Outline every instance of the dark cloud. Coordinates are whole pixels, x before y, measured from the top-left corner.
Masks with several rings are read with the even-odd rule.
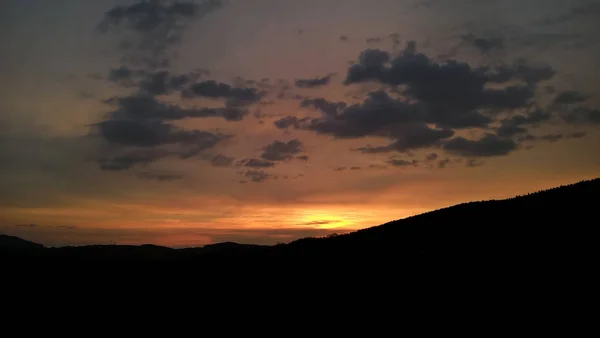
[[[478,49],[482,54],[488,54],[496,50],[503,50],[505,41],[502,37],[496,37],[484,38],[478,37],[472,34],[467,34],[460,37],[462,41],[471,45]]]
[[[517,59],[514,63],[495,67],[472,67],[466,63],[453,60],[439,63],[419,52],[415,41],[410,41],[398,56],[393,57],[387,52],[376,49],[367,49],[360,54],[358,63],[349,68],[345,85],[370,81],[391,87],[402,98],[394,98],[384,89],[369,92],[363,102],[350,105],[344,102],[334,102],[321,98],[304,98],[299,106],[318,110],[322,116],[317,118],[287,116],[273,122],[277,128],[284,129],[291,127],[329,135],[339,139],[349,138],[380,137],[391,139],[391,143],[385,146],[368,146],[356,149],[364,153],[408,152],[412,150],[438,147],[456,155],[468,157],[484,157],[505,155],[518,148],[518,144],[508,137],[528,132],[526,127],[538,125],[549,120],[552,115],[541,110],[510,116],[498,121],[500,113],[513,113],[517,111],[528,111],[539,104],[535,101],[538,85],[553,78],[556,72],[552,67],[534,65],[523,59]],[[503,39],[479,39],[472,36],[468,39],[485,53],[503,47]],[[487,132],[481,139],[473,140],[455,136],[455,129],[470,128],[483,128]],[[596,113],[579,110],[579,116],[587,116],[586,120],[593,121]],[[489,125],[493,122],[500,122],[496,135],[489,132]]]
[[[327,225],[331,224],[338,223],[338,221],[326,220],[322,220],[318,221],[313,221],[306,223],[299,224],[297,225],[306,226],[312,226]]]
[[[486,72],[486,81],[490,83],[497,83],[501,84],[517,80],[524,82],[527,86],[535,86],[541,82],[552,79],[556,74],[556,70],[548,66],[537,66],[531,65],[526,59],[519,59],[509,66],[498,66],[491,69],[485,68]]]
[[[78,228],[74,226],[66,226],[62,225],[60,226],[56,226],[57,229],[74,230]]]
[[[40,226],[37,224],[18,224],[14,226],[17,226],[15,227],[28,228],[36,228]]]
[[[512,66],[495,67],[492,71],[486,67],[472,68],[469,64],[451,60],[444,63],[437,63],[422,53],[417,53],[415,42],[409,42],[403,53],[390,61],[390,65],[385,65],[390,56],[386,52],[369,50],[362,52],[375,56],[361,58],[360,62],[349,68],[345,84],[373,81],[388,85],[405,87],[403,93],[406,97],[418,102],[421,108],[426,111],[425,118],[429,123],[434,123],[442,127],[461,128],[486,126],[492,120],[481,111],[524,108],[531,104],[535,96],[535,87],[540,82],[552,78],[556,72],[551,68],[530,66],[525,60],[519,60]],[[521,80],[523,84],[513,84],[499,88],[489,88],[488,83],[505,83],[512,80]]]
[[[585,137],[588,134],[585,132],[572,132],[574,133],[570,133],[565,136],[568,139],[577,139]]]
[[[568,124],[579,125],[600,125],[600,110],[586,107],[578,107],[562,115],[563,120]]]
[[[412,161],[401,159],[393,159],[393,158],[386,161],[386,163],[396,167],[419,166],[418,165],[418,161],[416,160],[410,160]]]
[[[292,127],[300,128],[303,123],[309,119],[300,119],[296,117],[292,116],[287,116],[275,121],[274,124],[277,128],[282,129],[286,129]]]
[[[153,147],[161,145],[174,144],[181,144],[193,146],[196,148],[208,149],[213,147],[226,136],[211,133],[206,131],[194,130],[186,130],[180,129],[172,125],[157,121],[114,120],[106,120],[96,125],[100,136],[107,141],[113,144],[123,146]]]
[[[263,171],[254,170],[250,170],[245,172],[244,176],[250,180],[250,181],[259,183],[262,182],[266,181],[268,179],[273,177],[273,176]]]
[[[497,130],[497,135],[503,137],[510,137],[517,134],[525,133],[529,130],[525,126],[534,126],[546,121],[550,120],[550,114],[545,112],[541,110],[536,110],[526,115],[516,115],[505,119],[501,121],[501,125]]]
[[[382,38],[380,37],[369,37],[371,38],[367,38],[366,41],[367,44],[376,44],[381,42],[382,40]]]
[[[451,159],[447,158],[446,159],[440,160],[438,162],[438,168],[443,169],[447,167],[448,165],[452,163]]]
[[[199,70],[184,74],[173,74],[166,70],[146,70],[142,68],[135,69],[125,66],[109,70],[108,80],[127,88],[137,88],[140,95],[148,96],[152,96],[169,94],[178,91],[182,91],[185,87],[194,83],[201,77],[208,73],[203,70]]]
[[[144,95],[135,94],[130,96],[111,98],[105,102],[117,108],[109,114],[112,119],[152,120],[178,120],[188,118],[196,118],[219,117],[229,121],[238,121],[243,119],[248,113],[247,109],[233,108],[184,108],[178,105],[159,102],[155,97]]]
[[[444,142],[444,149],[450,153],[460,156],[469,157],[489,157],[506,155],[517,149],[517,143],[510,139],[498,137],[497,135],[491,134],[487,134],[478,140],[471,140],[461,137],[456,137]]]
[[[274,162],[257,159],[250,159],[243,161],[245,162],[244,166],[246,167],[255,168],[267,168],[274,167],[275,163]]]
[[[600,2],[594,1],[586,1],[586,2],[573,5],[568,12],[559,15],[547,17],[541,20],[537,23],[541,25],[553,25],[562,24],[574,20],[596,20],[600,15]]]
[[[483,166],[482,165],[485,163],[476,159],[468,159],[466,162],[466,166],[471,168]]]
[[[101,170],[108,171],[122,171],[130,169],[137,166],[144,166],[163,158],[169,156],[169,152],[157,149],[147,149],[143,150],[137,149],[135,150],[130,150],[124,153],[111,155],[107,157],[100,157],[97,161]]]
[[[562,104],[564,105],[580,103],[587,101],[589,97],[586,95],[578,91],[572,90],[566,90],[568,91],[563,91],[557,94],[556,95],[553,102],[557,104]]]
[[[426,156],[425,161],[434,161],[439,157],[437,153],[431,153]]]
[[[318,133],[331,135],[337,138],[358,138],[368,136],[390,136],[393,129],[396,126],[422,119],[420,110],[420,106],[393,99],[388,94],[383,91],[371,92],[362,104],[356,104],[340,109],[345,105],[324,101],[320,104],[323,117],[319,118],[300,120],[295,120],[294,127],[314,131]],[[336,107],[335,114],[332,107]]]
[[[540,139],[545,141],[552,142],[556,142],[564,138],[564,135],[560,134],[548,134],[540,137]]]
[[[226,99],[226,107],[236,107],[245,106],[259,102],[265,93],[263,92],[259,92],[256,88],[248,87],[242,88],[219,82],[212,80],[205,81],[193,84],[182,93],[183,97],[189,98],[194,97],[219,98]]]
[[[392,137],[396,139],[394,142],[386,146],[378,147],[367,147],[359,148],[358,150],[364,153],[384,153],[393,151],[402,152],[423,148],[427,148],[441,145],[443,140],[451,137],[454,135],[454,131],[449,129],[433,129],[424,124],[418,124],[414,125],[403,125],[402,128],[396,129]]]
[[[347,105],[345,102],[332,102],[327,100],[323,98],[309,98],[303,99],[300,103],[300,107],[305,108],[312,108],[319,111],[323,114],[327,116],[334,117],[339,115]],[[290,122],[294,123],[289,120],[287,126],[290,126]]]
[[[300,155],[302,156],[297,156],[296,158],[303,161],[308,161],[309,157],[310,156],[304,155]]]
[[[301,141],[294,139],[287,142],[276,141],[264,147],[261,157],[266,160],[271,161],[282,161],[290,159],[294,157],[294,155],[301,153],[303,150],[303,146]]]
[[[177,174],[161,173],[145,172],[137,173],[137,177],[141,179],[162,182],[169,182],[183,179],[184,177],[181,175]]]
[[[575,133],[563,134],[548,134],[540,136],[536,136],[529,134],[524,136],[519,139],[519,141],[524,142],[539,141],[556,142],[563,139],[578,139],[586,136],[588,134],[584,132],[573,132]]]
[[[234,162],[234,158],[230,157],[220,154],[214,156],[210,159],[212,167],[227,167],[232,166],[233,162]]]
[[[118,30],[122,38],[119,42],[120,47],[124,53],[124,61],[142,64],[146,67],[153,68],[167,66],[170,55],[166,55],[168,48],[180,42],[184,31],[191,21],[199,18],[221,6],[223,2],[216,0],[209,0],[198,3],[163,0],[142,0],[130,5],[117,6],[106,12],[102,21],[99,26],[100,32],[105,33],[114,30]]]
[[[335,73],[331,73],[321,77],[319,77],[311,79],[296,79],[295,82],[296,87],[301,88],[314,88],[324,86],[328,84],[333,76],[335,75]]]
[[[339,38],[340,41],[344,41],[345,42],[349,40],[348,36],[344,35],[341,35]]]

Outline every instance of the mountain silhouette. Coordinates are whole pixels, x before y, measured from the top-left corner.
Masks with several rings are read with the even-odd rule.
[[[367,265],[373,261],[393,263],[397,266],[426,262],[447,265],[467,263],[471,266],[498,264],[527,267],[587,264],[593,255],[596,239],[597,215],[596,206],[600,188],[600,178],[507,199],[471,202],[441,209],[346,234],[316,238],[304,238],[288,243],[271,246],[247,245],[229,242],[210,245],[198,248],[175,249],[152,245],[131,246],[111,245],[98,245],[77,247],[45,248],[41,245],[9,236],[0,236],[2,254],[15,259],[71,261],[146,261],[193,262],[207,266],[213,263],[289,264],[296,263],[325,264],[340,264],[344,262]]]
[[[0,249],[8,249],[6,250],[15,249],[43,249],[44,247],[43,245],[22,239],[18,237],[0,234]]]

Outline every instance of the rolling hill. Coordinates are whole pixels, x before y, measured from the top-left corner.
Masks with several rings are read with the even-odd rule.
[[[15,259],[73,261],[157,261],[205,263],[282,264],[300,263],[317,264],[369,264],[375,260],[398,265],[429,263],[483,265],[498,264],[526,266],[572,265],[588,264],[594,255],[597,237],[598,218],[596,209],[600,188],[600,179],[593,179],[509,199],[465,203],[350,233],[326,238],[306,238],[274,246],[243,245],[234,243],[221,243],[200,248],[186,249],[174,249],[150,245],[134,246],[96,246],[49,248],[12,237],[4,236],[0,238],[1,255]]]

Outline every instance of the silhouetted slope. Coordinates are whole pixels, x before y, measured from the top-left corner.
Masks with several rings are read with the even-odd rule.
[[[196,248],[178,250],[150,245],[138,246],[93,246],[56,248],[32,251],[27,257],[42,259],[57,259],[61,261],[102,260],[135,261],[165,261],[192,262],[204,267],[214,263],[241,263],[274,264],[282,266],[300,262],[335,266],[345,263],[359,264],[373,262],[391,264],[396,267],[414,263],[470,264],[474,266],[487,266],[498,263],[526,267],[563,264],[579,265],[588,264],[595,256],[598,196],[600,192],[600,178],[509,199],[466,203],[391,222],[345,235],[323,238],[305,238],[287,244],[272,246],[245,245],[227,242]]]
[[[376,256],[388,259],[432,259],[444,261],[472,261],[477,260],[512,261],[522,259],[561,260],[578,255],[590,254],[596,240],[597,214],[597,197],[600,192],[600,179],[595,179],[510,199],[467,203],[434,211],[332,238],[302,239],[276,249],[278,254],[292,257],[315,258],[335,257],[356,259]]]
[[[45,247],[43,245],[25,240],[18,237],[0,234],[0,249],[41,249]]]

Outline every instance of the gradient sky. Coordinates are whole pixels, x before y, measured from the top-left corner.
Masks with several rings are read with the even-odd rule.
[[[61,245],[151,243],[181,248],[225,241],[266,244],[351,231],[466,201],[501,198],[600,176],[600,92],[597,79],[600,72],[600,1],[532,0],[440,1],[384,0],[272,0],[184,1],[4,0],[0,4],[0,231],[52,246]]]

